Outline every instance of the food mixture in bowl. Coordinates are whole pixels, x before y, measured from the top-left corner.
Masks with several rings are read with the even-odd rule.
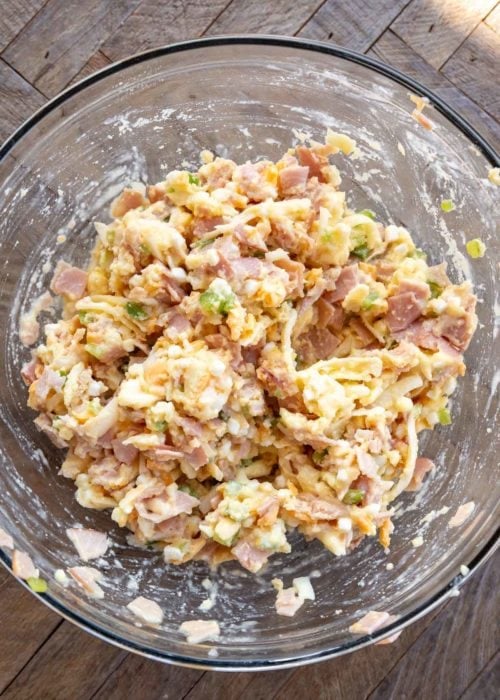
[[[393,528],[391,503],[402,491],[417,489],[433,463],[418,453],[418,432],[451,422],[447,402],[465,368],[462,355],[476,327],[475,300],[469,283],[451,284],[444,263],[430,266],[406,229],[376,222],[373,212],[349,210],[337,167],[329,162],[329,155],[355,153],[355,144],[349,137],[328,131],[325,145],[313,142],[290,149],[280,161],[238,164],[203,151],[199,172],[173,171],[158,185],[127,188],[111,206],[112,224],[96,223],[98,237],[87,272],[59,262],[50,289],[64,300],[61,320],[45,325],[45,340],[22,371],[29,388],[29,405],[40,413],[35,422],[57,446],[69,449],[60,473],[76,482],[78,503],[92,509],[110,509],[112,520],[132,531],[132,542],[161,550],[167,563],[181,564],[198,557],[215,564],[234,558],[251,572],[258,572],[273,553],[291,551],[286,534],[296,527],[307,539],[318,538],[334,555],[346,555],[365,535],[374,536],[387,548]],[[23,323],[27,343],[35,339],[33,316]]]

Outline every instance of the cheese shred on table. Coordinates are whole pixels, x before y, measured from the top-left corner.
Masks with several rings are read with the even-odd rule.
[[[355,144],[349,137],[328,131],[325,144],[313,142],[292,148],[276,163],[264,160],[240,165],[204,151],[198,172],[172,171],[158,185],[126,188],[111,207],[112,223],[96,223],[97,241],[87,271],[59,262],[50,288],[64,300],[62,318],[45,326],[45,340],[22,371],[29,388],[29,406],[40,413],[35,423],[67,454],[60,472],[75,481],[77,502],[90,509],[109,509],[114,522],[131,530],[133,543],[162,551],[166,563],[180,564],[199,557],[214,564],[235,558],[251,572],[258,572],[273,553],[290,551],[289,532],[296,528],[309,540],[316,538],[335,555],[346,555],[365,535],[374,536],[387,548],[393,528],[391,502],[404,490],[417,488],[434,463],[418,455],[418,433],[451,420],[447,402],[465,368],[462,356],[477,325],[470,283],[451,284],[444,264],[430,265],[405,228],[379,223],[371,210],[353,211],[347,205],[339,173],[329,156],[354,152]]]

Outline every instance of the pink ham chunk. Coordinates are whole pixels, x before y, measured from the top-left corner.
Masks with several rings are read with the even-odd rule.
[[[322,168],[328,164],[328,160],[325,156],[320,156],[309,148],[305,146],[298,146],[296,149],[296,153],[301,165],[308,168],[309,177],[317,177],[320,182],[325,181],[322,173]]]
[[[319,360],[326,360],[330,358],[339,344],[339,339],[326,328],[310,327],[301,337],[297,347],[301,359],[307,364],[311,364]]]
[[[164,614],[159,605],[155,602],[146,598],[139,596],[126,606],[132,612],[141,620],[149,624],[158,625],[163,621]]]
[[[104,596],[104,592],[97,582],[103,578],[101,572],[93,567],[81,566],[68,568],[68,572],[71,576],[85,592],[90,597],[98,599],[102,599]]]
[[[349,631],[353,634],[372,634],[386,624],[391,621],[392,616],[386,612],[370,611],[355,623],[349,627]]]
[[[345,316],[345,312],[340,305],[334,305],[329,302],[322,296],[316,303],[316,308],[318,316],[318,326],[322,328],[329,327],[338,332],[342,328]]]
[[[131,445],[125,445],[122,441],[118,439],[111,440],[111,445],[114,455],[119,462],[127,465],[132,464],[138,455],[139,451],[135,446]]]
[[[416,461],[415,466],[414,472],[411,480],[407,488],[408,491],[417,491],[421,486],[423,482],[424,478],[426,474],[434,469],[435,465],[433,461],[427,458],[422,457],[418,457]]]
[[[216,227],[224,223],[223,217],[218,216],[216,217],[210,217],[202,218],[195,220],[193,227],[192,232],[195,237],[199,239],[204,237],[208,233],[214,231]]]
[[[461,317],[453,317],[445,314],[436,320],[434,333],[440,336],[449,342],[453,347],[462,352],[466,350],[469,344],[477,324],[477,317],[472,313],[467,313]]]
[[[24,580],[31,578],[37,578],[39,574],[38,570],[35,566],[31,558],[27,553],[18,550],[14,550],[12,558],[12,568],[14,575]]]
[[[258,572],[268,560],[269,554],[251,545],[247,542],[240,541],[231,551],[244,568],[254,573]]]
[[[346,296],[358,283],[358,264],[354,264],[342,268],[339,276],[336,280],[334,290],[325,294],[324,297],[329,303],[334,303],[343,300]]]
[[[302,195],[305,190],[309,173],[309,166],[291,165],[281,169],[278,177],[280,193],[284,196],[293,196]]]
[[[73,300],[79,299],[84,296],[86,290],[87,280],[87,273],[79,268],[71,266],[63,261],[59,261],[56,267],[54,275],[50,284],[50,288],[55,294],[64,295]]]
[[[109,546],[109,541],[106,534],[92,529],[76,528],[71,528],[66,530],[67,535],[75,547],[80,558],[85,562],[103,556],[106,552]]]
[[[340,502],[334,503],[308,494],[304,494],[295,498],[291,507],[297,519],[309,521],[310,519],[317,520],[334,520],[349,514],[348,508]]]
[[[24,381],[27,386],[31,385],[36,379],[36,370],[38,363],[37,358],[33,358],[28,362],[24,363],[21,369],[21,375]]]
[[[288,588],[286,589],[279,590],[276,598],[275,605],[277,614],[284,616],[291,617],[295,615],[297,611],[304,603],[304,599],[299,596],[294,588]]]
[[[429,289],[427,285],[421,285],[426,287],[427,294],[417,285],[410,289],[406,283],[405,287],[400,287],[401,291],[387,299],[389,309],[386,318],[388,324],[391,332],[396,332],[404,330],[421,316],[429,293]]]
[[[220,628],[218,622],[214,620],[190,620],[182,623],[179,627],[180,632],[185,635],[188,643],[195,644],[201,643],[206,641],[215,640],[220,636]]]

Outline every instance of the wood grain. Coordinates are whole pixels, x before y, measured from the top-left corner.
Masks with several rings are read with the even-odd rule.
[[[2,633],[0,637],[0,693],[10,684],[18,673],[44,642],[61,623],[61,618],[46,607],[29,592],[23,588],[11,575],[7,573],[7,577],[0,585],[0,618],[2,626]]]
[[[15,678],[1,696],[6,700],[31,700],[41,698],[45,700],[57,700],[61,699],[84,700],[91,697],[99,688],[107,677],[126,655],[126,652],[81,632],[77,627],[67,622],[63,622],[38,652]]]
[[[29,23],[3,53],[3,58],[25,78],[44,94],[49,97],[54,95],[66,86],[107,37],[132,11],[139,4],[139,0],[85,0],[85,2],[67,2],[67,0],[49,0],[33,21]]]
[[[102,52],[110,59],[114,61],[135,53],[167,44],[201,36],[228,4],[228,0],[203,0],[188,2],[181,0],[171,0],[167,2],[158,2],[158,0],[144,0],[117,32],[104,42],[101,48]]]
[[[460,113],[496,148],[500,148],[500,127],[497,121],[484,112],[479,106],[452,83],[440,72],[439,73],[390,30],[387,30],[368,53],[397,68],[426,85]]]
[[[287,0],[275,0],[271,3],[257,2],[248,2],[248,0],[232,0],[228,7],[223,11],[207,31],[207,35],[224,34],[260,33],[288,35],[294,35],[322,4],[322,0],[306,0],[291,3]]]
[[[35,111],[44,104],[45,100],[43,96],[0,58],[0,142],[5,139],[27,118]]]
[[[111,63],[110,59],[105,56],[101,51],[97,51],[87,62],[79,72],[75,76],[72,80],[71,84],[75,83],[91,75],[95,72],[107,66]]]
[[[484,23],[495,32],[500,35],[500,3],[498,3],[495,8],[491,11],[487,17],[485,18]]]
[[[500,642],[498,628],[495,624],[487,624],[482,628],[477,628],[478,619],[495,621],[500,607],[500,597],[497,581],[498,566],[500,559],[499,554],[485,566],[481,576],[475,576],[468,583],[466,596],[462,594],[451,600],[443,612],[423,634],[417,642],[412,657],[404,657],[384,679],[374,693],[370,696],[371,700],[385,700],[389,698],[412,697],[434,697],[438,691],[440,700],[455,700],[486,665],[494,654]]]
[[[495,146],[500,149],[499,105],[500,5],[493,0],[309,0],[291,3],[278,0],[27,0],[0,0],[0,141],[58,90],[124,57],[149,48],[208,34],[239,33],[286,33],[337,44],[373,55],[421,81],[461,113]],[[303,668],[255,674],[243,673],[220,674],[162,665],[109,646],[59,618],[0,568],[0,695],[8,700],[153,700],[163,698],[174,700],[301,700],[310,696],[317,700],[414,700],[497,700],[500,681],[497,626],[498,596],[494,574],[500,554],[466,584],[459,596],[405,630],[395,645],[371,647],[338,659]]]
[[[94,695],[92,700],[122,700],[126,698],[138,698],[151,700],[158,698],[177,700],[186,696],[190,689],[203,674],[201,671],[160,664],[144,658],[132,655],[127,656]]]
[[[500,65],[500,37],[486,24],[482,22],[443,67],[443,73],[447,77],[473,100],[479,104],[496,120],[500,119],[500,83],[499,79]]]
[[[408,3],[410,0],[373,0],[369,2],[365,0],[351,0],[347,3],[340,0],[327,0],[299,33],[300,37],[318,40],[327,40],[361,52],[365,52]]]
[[[478,675],[461,696],[459,700],[498,700],[498,690],[500,687],[500,652],[497,652],[484,669]]]
[[[439,69],[495,5],[497,0],[438,0],[414,0],[411,4],[405,9],[392,25],[392,30],[432,66]]]
[[[0,15],[0,52],[3,51],[22,29],[32,18],[44,4],[47,0],[16,0],[15,2],[3,3]]]

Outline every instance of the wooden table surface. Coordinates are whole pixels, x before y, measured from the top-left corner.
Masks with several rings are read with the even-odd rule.
[[[168,43],[209,35],[244,33],[286,34],[335,43],[376,57],[420,80],[466,117],[498,150],[500,143],[500,4],[491,0],[185,0],[0,0],[0,141],[6,138],[31,113],[69,84],[131,54]],[[97,640],[63,620],[22,589],[13,578],[0,568],[0,694],[7,700],[56,700],[186,698],[190,700],[282,698],[297,700],[307,697],[357,700],[363,698],[425,698],[429,700],[492,700],[500,694],[499,634],[495,619],[499,609],[495,570],[499,560],[498,554],[464,586],[460,594],[403,632],[395,644],[368,648],[339,659],[298,669],[256,674],[245,673],[225,674],[166,666],[125,652]]]

